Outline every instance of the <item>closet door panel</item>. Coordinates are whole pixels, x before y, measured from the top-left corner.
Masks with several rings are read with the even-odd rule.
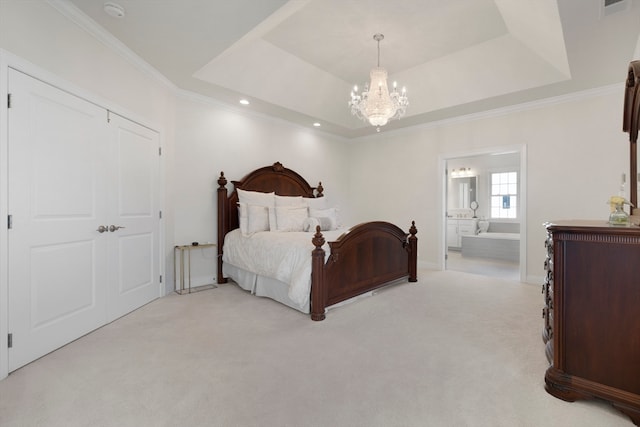
[[[110,279],[112,284],[109,288],[109,319],[112,320],[160,296],[159,239],[159,138],[158,133],[136,123],[113,114],[110,123],[113,139],[111,157],[116,160],[112,165],[111,178],[113,183],[109,206],[110,212],[111,224],[119,228],[110,233],[112,240],[109,246],[110,272],[114,273]]]
[[[9,192],[8,199],[12,225],[8,233],[9,255],[9,324],[14,346],[9,350],[9,369],[13,370],[55,349],[102,325],[106,319],[106,296],[107,278],[106,263],[108,235],[96,231],[106,220],[106,170],[102,160],[107,154],[105,137],[106,123],[105,111],[92,104],[15,70],[10,70],[8,77],[13,104],[9,112]]]

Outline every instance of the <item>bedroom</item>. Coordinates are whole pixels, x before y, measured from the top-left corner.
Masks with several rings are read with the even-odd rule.
[[[7,85],[7,66],[25,69],[42,78],[94,96],[129,113],[131,117],[160,130],[162,137],[163,260],[166,280],[163,287],[167,293],[173,291],[171,259],[174,245],[197,241],[216,241],[214,195],[219,171],[236,180],[252,169],[278,161],[299,171],[311,182],[322,182],[331,204],[342,207],[348,223],[370,220],[374,215],[402,225],[408,218],[415,219],[419,232],[419,268],[441,270],[444,236],[441,159],[505,147],[526,147],[526,173],[527,185],[526,216],[524,264],[524,282],[538,286],[542,283],[544,256],[544,222],[556,218],[604,218],[609,214],[605,200],[619,189],[620,174],[628,170],[627,137],[621,130],[621,111],[624,79],[628,61],[640,57],[637,29],[630,40],[624,32],[604,60],[595,60],[603,76],[597,86],[560,94],[549,88],[547,98],[509,108],[496,108],[486,112],[427,122],[406,128],[350,138],[257,113],[198,95],[189,88],[176,87],[152,69],[140,67],[140,63],[109,43],[103,34],[90,34],[85,24],[55,8],[66,2],[10,1],[0,2],[0,42],[2,67],[0,85],[4,96]],[[610,16],[612,23],[604,31],[617,26],[622,32],[637,20],[638,4],[633,2],[632,13]],[[0,337],[8,333],[6,321],[7,279],[3,275],[0,285]],[[0,340],[0,378],[8,375],[6,341]],[[588,49],[575,53],[583,67],[592,64]],[[8,214],[5,186],[0,200],[1,216]],[[5,275],[8,263],[5,250],[1,250],[0,269]],[[558,2],[569,10],[584,2]],[[363,59],[365,75],[372,63]],[[7,228],[2,229],[1,241],[6,242]],[[213,275],[213,269],[201,272],[204,277]],[[416,92],[411,101],[417,104],[420,96]],[[3,104],[2,117],[6,121],[6,108]]]

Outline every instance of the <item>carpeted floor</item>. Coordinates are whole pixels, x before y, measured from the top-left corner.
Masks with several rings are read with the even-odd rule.
[[[566,403],[547,394],[542,383],[547,364],[540,335],[542,299],[539,286],[457,272],[420,270],[418,283],[393,285],[372,296],[330,311],[324,322],[314,322],[302,314],[270,300],[250,296],[233,284],[189,295],[172,295],[158,300],[18,370],[0,383],[0,426],[297,426],[487,426],[604,427],[633,425],[629,419],[601,401]]]

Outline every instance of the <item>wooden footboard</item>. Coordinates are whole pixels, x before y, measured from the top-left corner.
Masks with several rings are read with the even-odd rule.
[[[325,251],[321,248],[325,241],[318,226],[312,241],[315,247],[312,253],[311,319],[316,320],[324,320],[326,307],[378,288],[394,280],[407,277],[410,282],[417,282],[417,230],[413,221],[408,234],[392,223],[379,221],[360,224],[352,228],[333,242],[328,242],[331,249],[328,261],[324,263]]]
[[[350,229],[335,241],[329,243],[331,250],[328,260],[325,264],[325,252],[321,247],[326,242],[318,227],[312,241],[315,248],[312,253],[311,319],[316,320],[324,320],[326,307],[378,288],[394,280],[407,277],[410,282],[417,281],[417,230],[413,222],[408,234],[395,225],[387,222],[378,221],[360,224]],[[296,172],[277,162],[272,165],[259,168],[248,174],[240,181],[232,181],[235,188],[229,196],[226,188],[227,180],[222,171],[218,180],[217,199],[218,199],[217,232],[218,265],[217,272],[218,283],[226,283],[227,279],[223,276],[222,265],[224,239],[227,233],[239,226],[237,189],[267,193],[272,192],[280,196],[302,196],[308,198],[323,198],[323,188],[320,182],[317,187],[311,187],[305,179]]]

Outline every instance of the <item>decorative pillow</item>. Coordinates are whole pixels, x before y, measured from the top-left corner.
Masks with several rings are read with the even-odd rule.
[[[325,229],[322,224],[320,224],[323,231],[328,231],[337,229],[338,227],[337,208],[319,209],[315,209],[309,208],[309,216],[315,218],[327,218],[329,222],[329,227],[331,228]]]
[[[331,218],[325,217],[309,217],[304,221],[303,226],[303,231],[310,232],[315,232],[317,226],[320,226],[320,231],[328,231],[337,229],[335,222]]]
[[[259,206],[271,207],[275,206],[275,192],[268,193],[252,191],[248,191],[240,189],[237,189],[239,200],[240,203],[244,203],[252,205]]]
[[[308,218],[307,206],[295,207],[284,207],[276,207],[275,209],[277,229],[279,231],[303,231],[303,226],[305,219]]]
[[[247,204],[245,203],[238,203],[239,226],[239,227],[241,231],[242,235],[247,236],[248,234],[248,217]]]
[[[302,196],[283,196],[275,195],[275,207],[301,207],[306,205]],[[270,231],[278,231],[277,220],[275,210],[270,208]]]
[[[269,211],[267,207],[261,206],[251,205],[247,205],[248,216],[247,233],[249,235],[259,231],[270,231],[269,220]]]
[[[275,193],[273,192],[267,193],[254,191],[250,191],[239,189],[237,189],[238,196],[240,204],[244,203],[248,205],[263,206],[269,208],[273,208],[275,205]],[[275,216],[270,214],[269,217],[270,223],[275,224]],[[240,219],[241,230],[242,232],[242,219]]]
[[[304,220],[303,225],[303,231],[308,232],[315,232],[316,228],[320,224],[317,218],[311,217],[309,217]]]
[[[294,206],[298,207],[303,206],[307,206],[302,196],[283,196],[275,195],[275,207],[286,206]]]
[[[318,224],[320,225],[321,231],[328,231],[337,229],[337,227],[336,222],[334,218],[324,217],[317,217]]]
[[[310,209],[328,209],[327,200],[325,197],[320,197],[318,198],[305,198],[303,199],[304,201]]]

